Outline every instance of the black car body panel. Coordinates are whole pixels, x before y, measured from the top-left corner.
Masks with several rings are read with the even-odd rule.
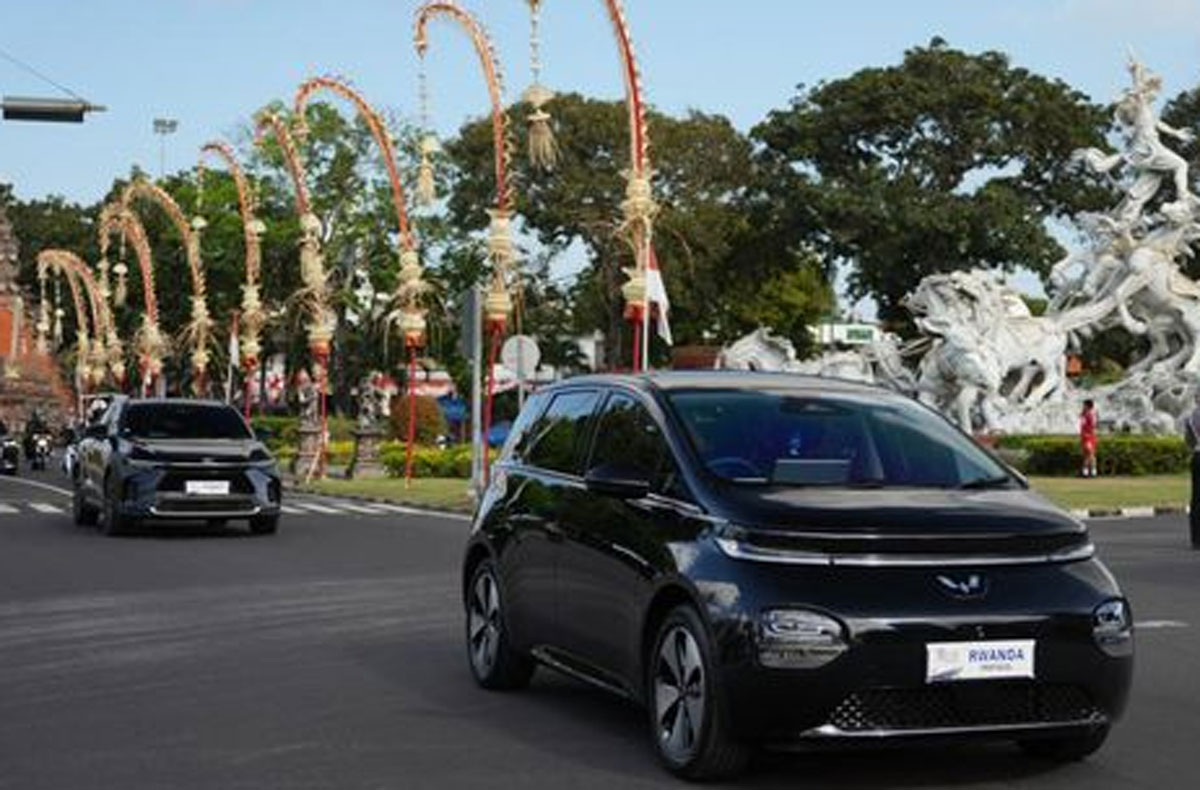
[[[953,737],[1029,737],[1105,727],[1124,711],[1132,674],[1132,638],[1117,649],[1101,649],[1095,631],[1097,606],[1124,599],[1114,579],[1095,556],[1084,526],[1029,490],[1015,471],[996,487],[856,489],[732,484],[705,470],[666,397],[674,389],[779,388],[817,398],[840,391],[888,402],[908,399],[863,385],[793,376],[716,373],[584,377],[540,391],[519,417],[476,515],[464,562],[464,583],[482,557],[492,557],[499,571],[509,637],[518,650],[642,702],[647,698],[647,653],[656,617],[677,603],[692,603],[701,613],[716,649],[721,689],[738,738],[789,743],[806,738]],[[595,466],[606,432],[598,424],[616,397],[636,404],[651,433],[660,433],[666,471],[642,496],[610,469]],[[839,625],[845,651],[820,667],[779,669],[764,665],[763,614],[775,609],[823,614]],[[926,665],[930,644],[1034,639],[1034,678],[931,682]],[[594,408],[575,416],[572,442],[547,455],[554,469],[524,455],[553,439],[555,400],[570,392],[593,398]]]
[[[197,407],[234,411],[224,404],[170,400],[132,401],[119,397],[101,421],[91,427],[78,446],[74,474],[76,488],[85,503],[99,509],[115,498],[118,514],[136,520],[251,519],[277,517],[280,512],[282,488],[276,464],[266,449],[246,427],[244,436],[225,438],[151,438],[121,435],[122,419],[126,409],[191,404]]]

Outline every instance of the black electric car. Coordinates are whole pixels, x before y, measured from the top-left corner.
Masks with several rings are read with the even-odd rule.
[[[275,461],[235,408],[219,402],[184,400],[131,400],[122,396],[114,399],[102,417],[87,427],[72,468],[75,521],[80,524],[98,524],[109,534],[125,531],[144,521],[204,521],[215,524],[233,520],[247,520],[253,533],[266,534],[277,532],[281,502],[281,481]]]
[[[909,398],[865,385],[789,375],[706,372],[580,378],[543,390],[526,404],[502,452],[476,516],[462,569],[469,665],[479,685],[494,689],[524,686],[540,663],[644,703],[655,750],[669,769],[683,777],[706,778],[736,773],[754,744],[787,745],[826,739],[1002,738],[1048,760],[1077,760],[1098,749],[1125,706],[1132,673],[1133,625],[1129,603],[1096,554],[1084,526],[1028,489],[1024,480],[940,416]]]

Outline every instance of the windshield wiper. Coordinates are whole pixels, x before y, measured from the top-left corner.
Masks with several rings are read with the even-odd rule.
[[[976,478],[962,483],[959,488],[965,490],[975,490],[999,488],[1006,488],[1013,482],[1011,477],[1007,475],[1001,475],[1001,476],[985,477]]]

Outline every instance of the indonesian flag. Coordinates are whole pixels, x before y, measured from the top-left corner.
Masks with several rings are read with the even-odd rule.
[[[656,320],[657,333],[668,345],[672,345],[673,341],[668,319],[669,307],[669,300],[655,251],[651,246],[648,258],[646,270],[646,291],[647,307]]]

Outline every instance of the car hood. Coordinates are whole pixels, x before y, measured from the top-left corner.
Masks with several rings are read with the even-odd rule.
[[[726,516],[737,532],[760,544],[813,551],[868,553],[964,553],[1053,552],[1083,545],[1088,542],[1086,527],[1035,493],[1022,488],[983,490],[905,489],[900,488],[864,490],[726,486],[721,499],[729,505]]]
[[[140,439],[132,441],[133,445],[165,462],[232,463],[249,461],[255,451],[264,452],[262,444],[255,440],[173,440],[163,439],[149,440]]]

